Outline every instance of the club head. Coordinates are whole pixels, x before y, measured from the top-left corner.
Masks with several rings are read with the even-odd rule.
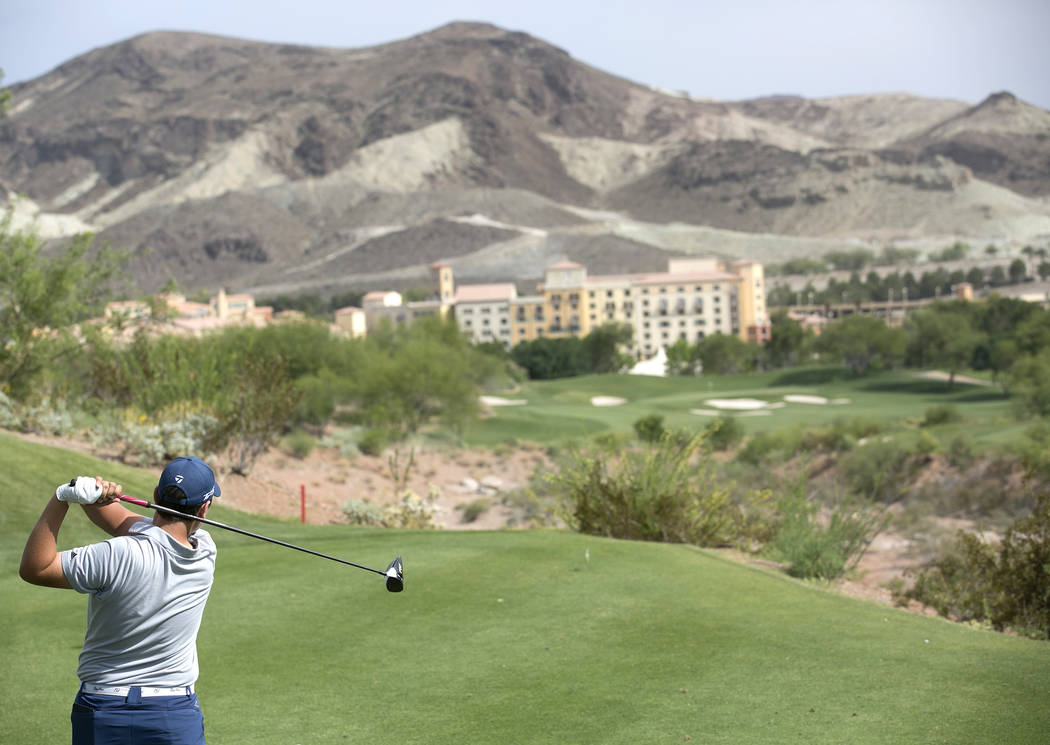
[[[403,578],[403,566],[401,556],[397,556],[391,563],[385,572],[386,576],[385,583],[386,589],[390,592],[402,592],[404,587]]]

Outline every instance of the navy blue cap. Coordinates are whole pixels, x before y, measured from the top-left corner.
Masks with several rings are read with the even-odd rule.
[[[215,480],[213,471],[204,461],[196,457],[178,457],[167,465],[161,474],[158,486],[159,495],[163,495],[165,487],[176,486],[185,493],[186,499],[170,501],[162,496],[157,497],[165,502],[188,506],[200,506],[221,494],[219,486]]]

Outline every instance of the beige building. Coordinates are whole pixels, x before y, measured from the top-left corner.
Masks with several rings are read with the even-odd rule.
[[[727,267],[715,259],[670,259],[667,272],[649,274],[588,276],[584,266],[571,262],[561,262],[548,267],[538,296],[513,299],[510,303],[511,345],[541,337],[585,336],[598,326],[608,323],[626,324],[632,328],[634,342],[631,351],[636,357],[648,357],[680,340],[696,343],[710,333],[735,334],[746,340],[760,342],[768,339],[769,323],[765,307],[762,265],[748,260],[735,262]]]
[[[440,262],[430,265],[433,300],[403,304],[400,293],[379,291],[366,294],[362,303],[366,329],[385,318],[402,325],[422,316],[453,311],[458,328],[475,343],[497,341],[508,347],[543,337],[585,336],[604,323],[626,324],[632,328],[633,342],[630,352],[639,358],[649,357],[682,339],[693,344],[710,334],[734,334],[747,341],[764,342],[770,338],[762,264],[745,260],[725,264],[714,258],[672,258],[665,273],[589,276],[584,265],[567,261],[549,265],[535,295],[519,296],[513,282],[455,286],[452,267]]]
[[[366,334],[367,328],[365,311],[361,308],[353,306],[341,307],[334,312],[334,325],[339,329],[354,338],[362,337]]]
[[[459,329],[475,343],[498,341],[508,347],[512,346],[511,325],[511,307],[517,296],[515,284],[511,283],[476,285],[462,285],[456,288],[454,298],[454,316]]]

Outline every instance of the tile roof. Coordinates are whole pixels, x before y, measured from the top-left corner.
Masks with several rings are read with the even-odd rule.
[[[472,302],[506,301],[516,298],[516,288],[514,283],[495,283],[495,284],[461,285],[456,288],[455,303]]]

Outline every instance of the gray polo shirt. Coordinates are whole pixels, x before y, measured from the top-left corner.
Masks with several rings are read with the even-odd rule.
[[[62,569],[71,586],[79,592],[89,594],[86,633],[76,675],[83,682],[103,685],[169,687],[191,685],[198,677],[196,639],[204,608],[212,586],[216,549],[213,539],[203,530],[195,531],[196,549],[183,545],[146,518],[132,525],[129,535],[60,553]]]

